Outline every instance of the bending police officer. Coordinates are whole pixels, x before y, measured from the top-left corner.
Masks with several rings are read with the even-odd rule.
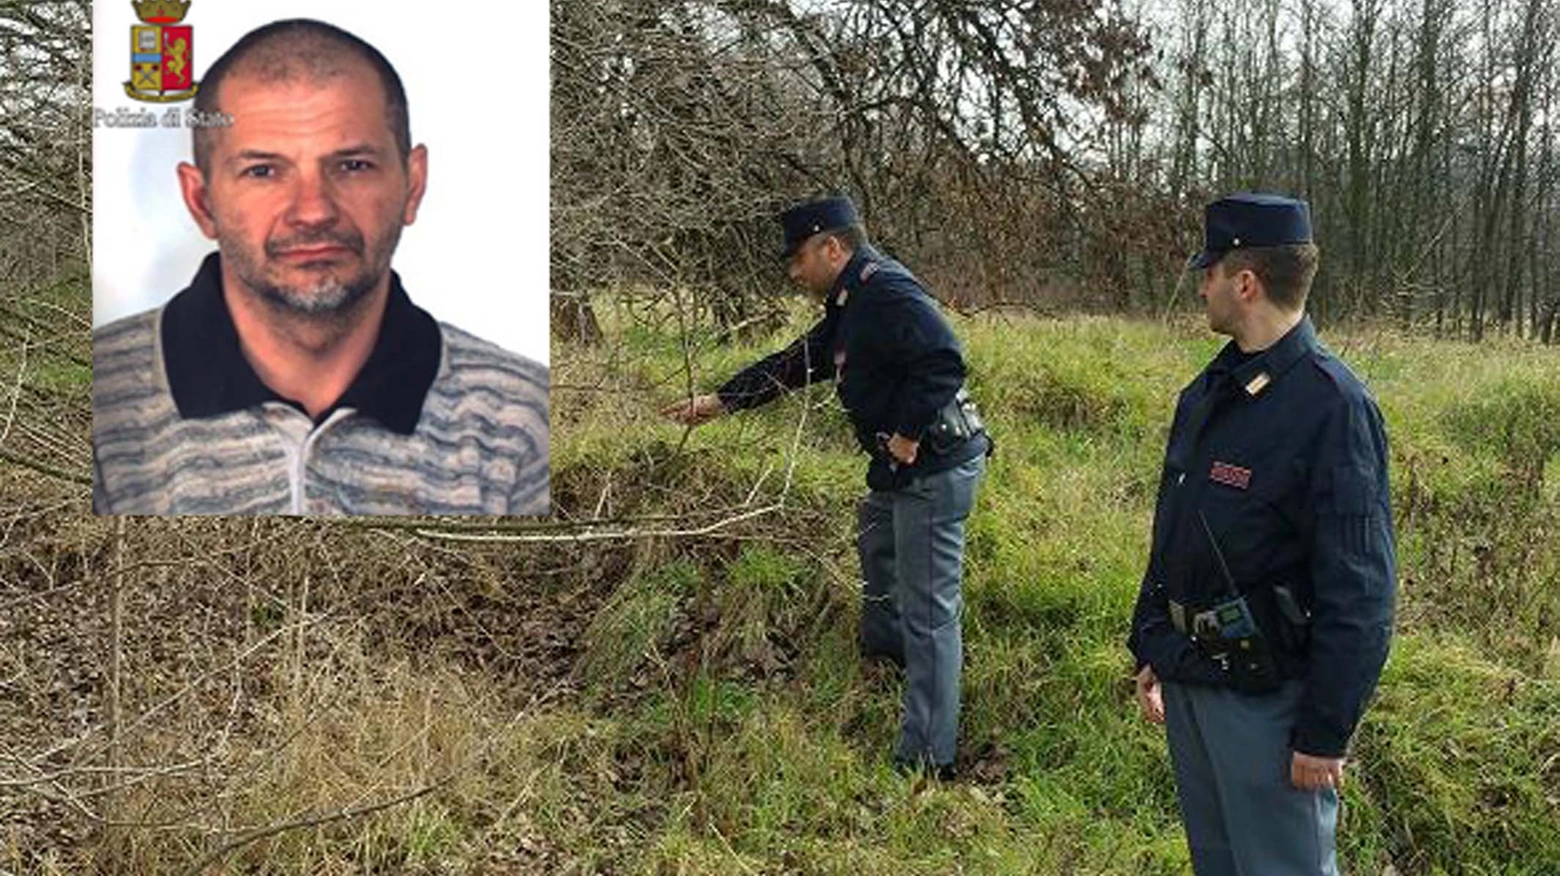
[[[851,200],[836,197],[799,204],[781,215],[788,273],[793,281],[824,301],[825,315],[801,339],[739,372],[714,392],[670,405],[662,413],[682,423],[697,424],[736,410],[760,406],[789,390],[832,378],[861,447],[871,456],[867,479],[870,490],[858,509],[858,548],[865,583],[860,644],[864,656],[886,658],[905,668],[904,712],[894,760],[902,768],[927,767],[946,779],[953,774],[962,666],[961,583],[965,524],[992,444],[963,386],[966,370],[959,343],[931,297],[905,267],[871,248]]]
[[[1320,344],[1303,308],[1318,261],[1307,203],[1273,195],[1240,193],[1206,207],[1204,248],[1188,265],[1203,272],[1200,288],[1211,329],[1233,338],[1179,397],[1165,455],[1154,519],[1151,555],[1136,606],[1128,645],[1137,659],[1137,700],[1148,720],[1165,723],[1184,825],[1197,876],[1336,874],[1337,796],[1348,744],[1377,682],[1388,651],[1394,595],[1395,563],[1384,424],[1376,404],[1350,369]]]

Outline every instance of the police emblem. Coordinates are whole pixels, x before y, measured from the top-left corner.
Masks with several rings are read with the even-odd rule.
[[[141,24],[132,26],[130,80],[125,83],[126,95],[140,101],[160,103],[186,100],[194,97],[199,86],[193,79],[193,30],[191,25],[179,25],[188,11],[191,0],[131,0]]]

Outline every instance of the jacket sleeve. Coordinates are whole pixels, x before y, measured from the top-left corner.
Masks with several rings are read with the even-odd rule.
[[[1387,442],[1381,415],[1374,403],[1364,394],[1341,401],[1324,424],[1310,486],[1314,511],[1310,572],[1314,592],[1305,690],[1291,741],[1296,751],[1323,757],[1341,757],[1374,690],[1388,653],[1393,614],[1396,564],[1388,479]]]
[[[1135,659],[1135,671],[1140,671],[1143,665],[1151,665],[1159,679],[1195,683],[1214,684],[1222,682],[1221,671],[1186,635],[1175,628],[1170,619],[1167,595],[1163,587],[1165,571],[1157,567],[1156,552],[1166,539],[1168,491],[1173,489],[1170,454],[1176,437],[1186,426],[1188,406],[1185,391],[1178,400],[1168,436],[1155,507],[1149,559],[1134,608],[1127,645]]]
[[[725,382],[716,392],[725,408],[732,411],[756,407],[768,402],[789,390],[834,377],[833,363],[829,354],[837,317],[831,313],[817,323],[803,336],[785,348],[750,365]]]
[[[928,295],[918,294],[914,296],[897,296],[878,305],[885,310],[878,323],[885,329],[880,341],[888,358],[900,367],[902,376],[894,391],[892,407],[895,433],[919,441],[936,420],[939,411],[954,399],[966,376],[966,367],[957,338]]]

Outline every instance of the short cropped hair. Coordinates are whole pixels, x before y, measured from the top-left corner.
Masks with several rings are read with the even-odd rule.
[[[857,223],[838,228],[819,232],[823,235],[833,237],[852,252],[858,251],[870,245],[869,239],[864,225]]]
[[[395,69],[379,51],[359,37],[327,23],[309,19],[288,19],[267,24],[246,34],[211,65],[195,97],[194,109],[201,112],[220,112],[220,90],[225,79],[234,74],[258,76],[263,82],[286,81],[299,77],[321,81],[344,73],[344,59],[355,58],[368,64],[377,75],[386,96],[385,115],[404,167],[411,148],[407,100],[403,85]],[[193,147],[195,162],[204,174],[209,172],[215,134],[221,128],[193,127]]]
[[[1230,251],[1219,261],[1219,267],[1225,277],[1242,270],[1250,270],[1260,279],[1268,298],[1276,305],[1288,311],[1296,311],[1304,306],[1319,264],[1320,250],[1313,242],[1264,247],[1254,247]]]

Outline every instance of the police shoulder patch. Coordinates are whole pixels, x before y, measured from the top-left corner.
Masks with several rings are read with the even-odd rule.
[[[862,268],[859,275],[859,282],[865,282],[878,271],[880,266],[878,262],[874,261],[868,261]]]

